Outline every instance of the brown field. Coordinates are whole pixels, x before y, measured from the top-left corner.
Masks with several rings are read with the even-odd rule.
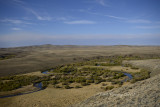
[[[39,107],[64,107],[72,105],[80,102],[87,99],[88,98],[100,92],[104,92],[104,91],[101,87],[103,83],[97,85],[93,84],[88,86],[86,86],[82,88],[74,89],[76,88],[70,89],[55,89],[51,84],[47,89],[32,93],[13,97],[0,99],[0,101],[1,107],[34,107],[32,106]],[[125,85],[128,85],[128,83],[125,83]],[[110,85],[109,82],[108,85]]]
[[[160,47],[156,46],[59,46],[47,45],[44,45],[40,46],[21,47],[13,48],[1,48],[0,51],[0,55],[8,54],[15,55],[15,57],[9,59],[1,60],[0,61],[0,76],[5,76],[9,75],[25,73],[38,71],[40,70],[44,70],[48,68],[53,67],[57,65],[70,63],[73,62],[77,62],[81,61],[85,58],[97,56],[104,56],[123,55],[128,55],[128,54],[132,55],[153,56],[153,55],[160,56]]]
[[[96,93],[104,91],[98,87],[100,87],[100,83],[99,86],[95,85],[85,86],[87,87],[76,89],[56,89],[51,86],[44,90],[37,92],[29,94],[18,96],[13,97],[9,98],[0,99],[0,103],[2,106],[0,107],[13,107],[14,104],[14,107],[34,107],[32,106],[41,107],[52,107],[50,106],[56,107],[60,107],[69,106],[69,105],[77,103],[86,99],[90,97]]]

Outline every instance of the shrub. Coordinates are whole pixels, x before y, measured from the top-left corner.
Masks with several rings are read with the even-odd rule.
[[[0,91],[9,91],[19,88],[23,86],[29,85],[33,83],[37,82],[41,80],[41,78],[36,76],[7,76],[9,77],[4,77],[0,78],[0,80],[9,80],[11,81],[1,82],[0,85]]]
[[[101,89],[105,90],[105,87],[101,87]]]
[[[68,85],[68,83],[67,82],[63,82],[62,85]]]
[[[116,81],[112,81],[111,84],[114,85],[118,83]]]
[[[114,88],[114,86],[108,86],[104,89],[106,90],[110,90]]]
[[[67,86],[66,84],[65,89],[70,89],[71,88],[68,84]]]
[[[56,80],[54,80],[50,81],[51,84],[54,85],[58,83]]]
[[[55,85],[54,88],[62,88],[58,85]]]
[[[102,86],[106,86],[108,84],[103,83]]]
[[[133,76],[133,80],[132,78],[131,83],[135,83],[137,81],[143,80],[149,78],[150,76],[150,72],[146,70],[142,69],[141,72],[139,72],[132,74]]]
[[[128,64],[125,64],[122,66],[126,67],[130,67],[132,65]]]
[[[78,85],[76,85],[75,88],[82,88]]]
[[[113,80],[112,78],[109,78],[105,81],[110,82],[114,81]]]
[[[101,80],[94,80],[94,83],[97,84],[101,83]]]
[[[48,81],[42,81],[42,88],[46,88],[48,85],[49,84]]]
[[[108,73],[104,73],[103,76],[103,78],[105,78],[109,76]]]
[[[132,66],[131,69],[140,69],[138,67]]]
[[[86,80],[87,83],[94,83],[94,80]]]
[[[88,83],[84,82],[81,83],[82,86],[85,86],[90,85]]]
[[[123,82],[118,82],[118,83],[120,86],[123,85]]]
[[[79,83],[84,82],[86,82],[86,79],[83,77],[77,77],[79,78],[75,78],[75,82]]]

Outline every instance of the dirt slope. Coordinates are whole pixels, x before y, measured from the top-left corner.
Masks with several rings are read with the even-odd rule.
[[[153,77],[143,81],[137,82],[137,83],[122,87],[118,89],[111,90],[106,92],[104,92],[97,94],[94,96],[76,105],[71,106],[74,107],[160,107],[160,74]]]
[[[122,63],[128,63],[134,66],[139,67],[145,69],[149,69],[147,70],[151,71],[151,78],[150,78],[146,80],[140,81],[130,85],[122,87],[118,89],[114,89],[110,91],[100,93],[78,104],[73,106],[74,107],[107,107],[145,107],[159,107],[160,105],[160,59],[149,59],[147,60],[135,60],[125,61]]]

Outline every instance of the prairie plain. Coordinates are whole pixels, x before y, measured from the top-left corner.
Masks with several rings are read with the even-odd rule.
[[[5,60],[0,60],[0,76],[5,76],[24,73],[33,72],[46,69],[49,68],[62,64],[66,64],[74,62],[77,62],[89,59],[90,58],[100,56],[105,56],[124,55],[132,55],[136,56],[136,55],[148,57],[154,56],[156,57],[160,56],[160,47],[158,46],[117,46],[74,46],[70,45],[62,46],[47,45],[43,45],[39,46],[30,46],[26,47],[6,48],[1,48],[0,51],[0,55],[3,56],[7,55],[8,56],[14,56]]]
[[[12,81],[3,78],[13,78],[12,80],[21,78],[26,76],[27,85],[25,84],[22,88],[18,88],[7,91],[1,91],[0,95],[7,95],[16,93],[21,92],[28,92],[32,90],[37,90],[30,84],[39,81],[47,81],[42,84],[46,87],[42,90],[35,92],[12,97],[0,98],[0,103],[1,107],[26,107],[30,106],[45,107],[45,106],[50,107],[54,106],[59,107],[70,106],[81,102],[101,92],[109,92],[109,90],[119,90],[119,88],[128,87],[134,84],[137,84],[137,81],[145,81],[159,74],[160,56],[160,46],[74,46],[70,45],[66,46],[42,45],[40,46],[19,47],[13,48],[1,48],[0,51],[1,58],[0,61],[0,74],[2,82],[6,81],[7,82]],[[128,77],[119,73],[120,72],[130,73],[134,79],[123,82],[120,82]],[[40,73],[44,71],[49,71],[50,74],[46,74]],[[82,81],[80,80],[76,80],[76,76],[81,77]],[[33,75],[32,81],[29,81],[28,78],[32,77]],[[79,106],[86,106],[83,103]],[[91,78],[93,74],[93,82]],[[150,71],[143,71],[148,70]]]

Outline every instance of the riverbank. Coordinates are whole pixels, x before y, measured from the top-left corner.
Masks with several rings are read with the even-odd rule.
[[[27,94],[33,93],[39,91],[41,91],[43,89],[42,82],[38,82],[40,83],[36,83],[32,85],[24,86],[15,90],[4,92],[0,92],[0,98],[4,98],[17,96]],[[133,78],[131,74],[123,72],[121,72],[129,78],[127,78],[121,81],[122,82],[124,83],[125,82],[128,80],[131,80]],[[109,84],[107,85],[112,86],[110,82],[104,82],[101,84],[107,84],[105,85]],[[40,72],[43,74],[52,74],[48,72],[49,71]],[[34,75],[38,73],[39,75],[39,72],[34,72],[33,74],[30,73],[28,74],[25,75]],[[77,84],[72,84],[73,87],[77,86],[75,85]],[[102,88],[104,87],[100,87],[98,88]],[[117,85],[116,87],[118,87]]]
[[[29,94],[40,90],[40,89],[32,85],[27,85],[29,86],[24,86],[21,88],[19,88],[15,90],[4,92],[0,92],[0,98],[4,98],[17,96],[20,95]]]
[[[76,88],[68,89],[57,89],[52,86],[54,85],[49,85],[46,89],[36,92],[28,94],[17,96],[6,98],[0,99],[0,101],[1,107],[13,107],[13,105],[17,107],[30,107],[34,106],[41,107],[60,107],[65,107],[69,106],[73,104],[75,104],[87,99],[92,96],[100,92],[105,92],[101,87],[103,83],[99,84],[92,84],[88,86],[86,86],[82,88],[74,89]],[[128,85],[128,83],[123,84],[126,85]],[[107,84],[110,85],[112,84]],[[7,102],[9,103],[6,103]]]

